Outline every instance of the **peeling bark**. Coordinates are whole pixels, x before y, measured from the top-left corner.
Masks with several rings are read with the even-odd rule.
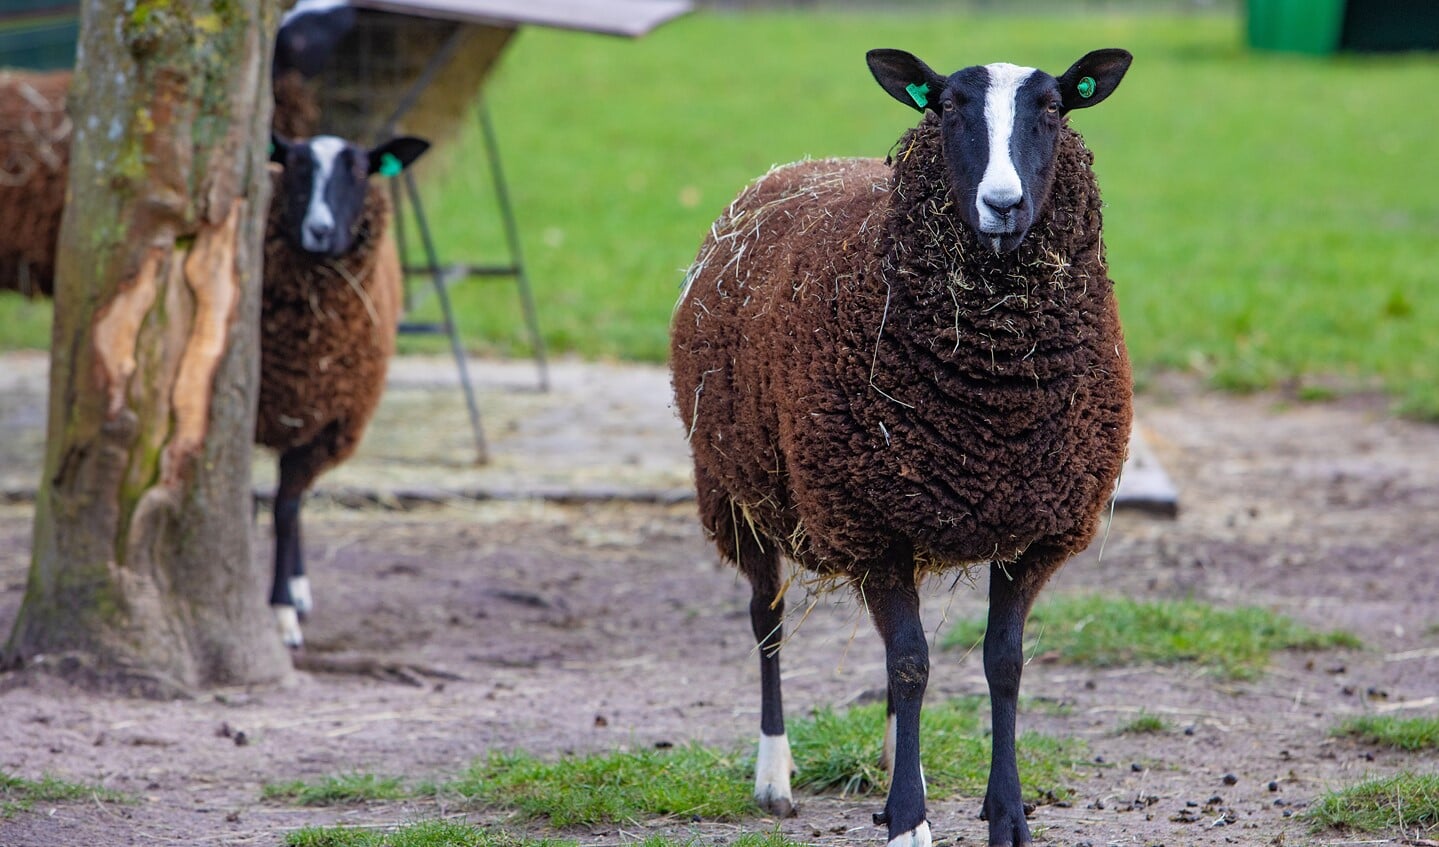
[[[184,278],[195,299],[196,309],[188,342],[180,357],[180,367],[171,397],[176,432],[165,449],[160,483],[168,487],[177,487],[186,461],[198,453],[207,432],[214,376],[223,354],[229,347],[231,329],[240,294],[235,264],[236,243],[240,220],[247,207],[244,201],[237,199],[231,203],[229,213],[218,226],[202,223],[194,245],[184,261]]]

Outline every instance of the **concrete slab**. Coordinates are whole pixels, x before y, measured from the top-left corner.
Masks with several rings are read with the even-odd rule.
[[[385,397],[356,456],[318,482],[316,493],[343,502],[395,504],[453,499],[505,499],[679,501],[693,498],[689,452],[673,407],[668,371],[657,365],[559,360],[550,366],[551,391],[539,393],[534,365],[528,361],[471,360],[469,364],[492,460],[483,467],[475,463],[476,451],[453,360],[446,357],[403,357],[393,361]],[[0,355],[0,499],[33,500],[43,464],[49,357],[40,352]],[[1142,438],[1136,434],[1116,505],[1172,514],[1178,497]],[[258,496],[267,496],[275,482],[275,460],[271,451],[257,449],[253,473]]]

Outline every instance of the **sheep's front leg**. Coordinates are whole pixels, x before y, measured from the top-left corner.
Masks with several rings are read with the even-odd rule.
[[[928,676],[928,647],[920,617],[918,594],[912,577],[885,577],[894,581],[885,584],[883,579],[866,582],[863,591],[872,616],[885,645],[889,700],[892,711],[893,741],[886,744],[890,762],[891,783],[884,811],[874,816],[876,824],[888,824],[888,844],[892,847],[929,847],[931,840],[930,828],[926,819],[925,788],[920,761],[919,738],[919,719]]]
[[[796,814],[791,791],[792,758],[786,734],[782,705],[779,655],[783,637],[784,600],[780,592],[777,554],[772,548],[766,549],[753,536],[740,538],[739,550],[741,567],[749,577],[752,588],[750,607],[752,628],[758,647],[761,677],[761,728],[756,765],[754,795],[758,805],[777,816],[788,817]]]
[[[283,642],[291,648],[301,647],[304,643],[299,621],[312,609],[312,594],[304,566],[300,515],[303,496],[334,454],[331,444],[324,437],[313,442],[282,451],[279,463],[279,478],[273,511],[275,540],[274,573],[270,603],[278,622]]]
[[[286,646],[296,648],[303,644],[299,615],[301,611],[297,596],[297,571],[303,568],[301,559],[299,518],[301,498],[284,496],[282,486],[275,496],[273,514],[275,542],[274,553],[274,573],[270,603]],[[308,585],[304,585],[302,590],[308,600]]]
[[[1022,640],[1025,620],[1037,589],[1026,590],[1025,580],[1020,579],[1022,565],[993,564],[991,568],[988,622],[984,642],[984,665],[992,706],[992,755],[988,786],[980,817],[988,821],[990,847],[1018,847],[1031,844],[1031,836],[1026,822],[1015,750],[1018,696],[1023,665]]]

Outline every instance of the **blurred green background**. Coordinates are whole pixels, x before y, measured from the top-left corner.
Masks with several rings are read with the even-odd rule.
[[[1101,106],[1071,117],[1094,151],[1105,202],[1109,256],[1140,388],[1165,369],[1189,372],[1226,389],[1282,388],[1305,398],[1373,388],[1388,391],[1402,412],[1439,419],[1439,299],[1432,295],[1439,272],[1438,58],[1433,54],[1310,56],[1255,52],[1245,46],[1242,14],[1185,4],[1160,4],[1165,11],[1096,5],[1036,15],[923,8],[880,11],[830,8],[697,12],[632,41],[529,27],[513,41],[488,87],[544,335],[552,353],[651,361],[666,357],[668,322],[683,274],[710,222],[744,185],[774,164],[807,157],[883,155],[916,117],[876,87],[862,59],[870,47],[898,47],[914,52],[943,73],[971,64],[1005,60],[1058,72],[1091,48],[1117,46],[1132,50],[1136,61],[1118,93]],[[462,137],[417,172],[426,185],[427,209],[445,261],[502,259],[504,248],[475,121],[465,121]],[[528,355],[514,284],[474,279],[453,289],[466,344],[478,355]],[[48,305],[0,294],[0,348],[48,347]],[[404,336],[402,351],[442,351],[441,339]],[[413,318],[435,317],[432,299]]]

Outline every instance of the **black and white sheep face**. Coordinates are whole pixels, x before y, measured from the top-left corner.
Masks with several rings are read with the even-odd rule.
[[[1133,59],[1127,51],[1112,48],[1088,53],[1058,78],[1033,68],[1001,63],[969,67],[945,77],[938,74],[916,57],[904,51],[881,49],[867,53],[868,66],[883,89],[905,105],[939,115],[952,196],[963,221],[998,253],[1015,251],[1047,202],[1054,172],[1054,160],[1059,131],[1067,112],[1101,103],[1118,85]]]
[[[370,176],[377,173],[389,176],[397,175],[430,147],[427,141],[411,137],[399,137],[370,150],[333,136],[317,136],[308,140],[292,142],[272,135],[271,161],[281,164],[285,170],[278,195],[273,202],[283,203],[283,223],[286,235],[301,250],[319,257],[343,256],[353,244],[356,226],[362,216]]]

